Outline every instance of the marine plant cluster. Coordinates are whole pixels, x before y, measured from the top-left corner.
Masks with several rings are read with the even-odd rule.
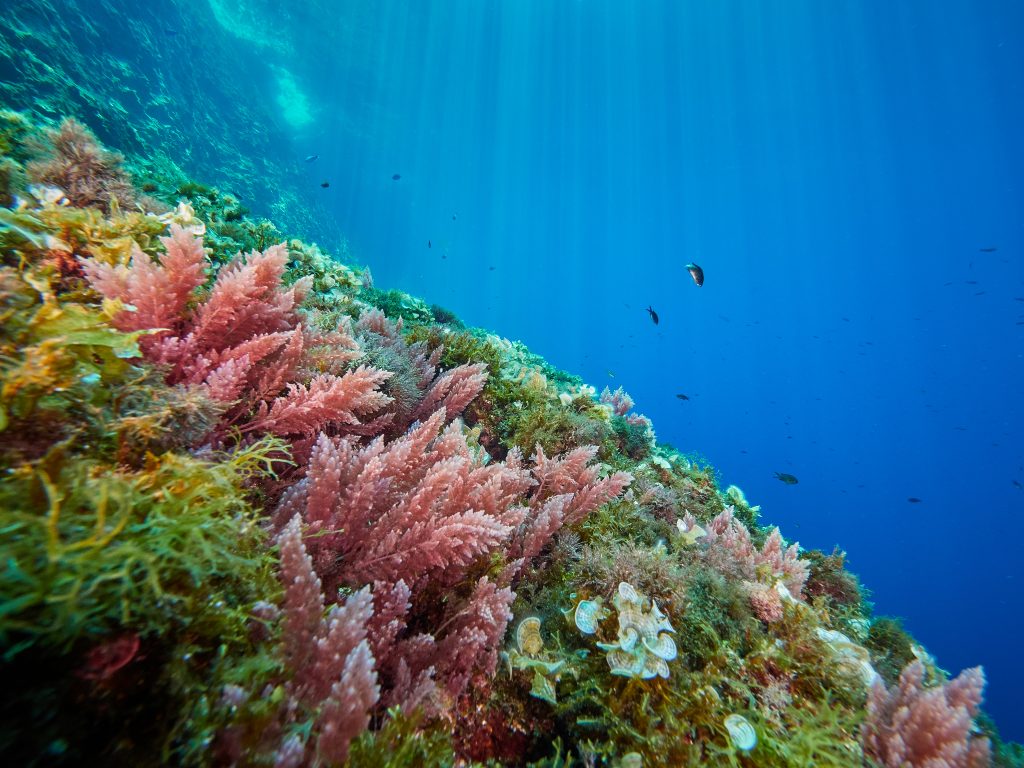
[[[0,463],[0,662],[4,681],[0,750],[9,765],[194,765],[875,766],[887,768],[1022,764],[980,711],[984,677],[978,668],[951,678],[895,620],[875,616],[842,554],[804,550],[767,525],[735,485],[722,491],[711,468],[659,442],[624,390],[598,392],[515,343],[463,325],[451,313],[403,293],[373,289],[369,274],[254,218],[232,196],[195,184],[173,189],[132,174],[77,121],[42,126],[20,113],[0,113]]]

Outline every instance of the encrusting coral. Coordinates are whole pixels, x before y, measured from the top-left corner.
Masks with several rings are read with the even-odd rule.
[[[514,343],[460,324],[452,315],[400,292],[375,290],[367,274],[252,218],[236,198],[194,183],[139,180],[150,196],[140,195],[118,159],[73,120],[45,132],[14,112],[0,115],[0,258],[0,531],[0,669],[13,691],[0,708],[0,752],[10,764],[355,765],[586,765],[901,766],[920,768],[1013,764],[1013,753],[979,715],[983,675],[971,669],[950,682],[892,619],[874,619],[840,553],[807,552],[758,522],[759,512],[735,486],[721,492],[712,469],[661,444],[624,390],[598,392]]]

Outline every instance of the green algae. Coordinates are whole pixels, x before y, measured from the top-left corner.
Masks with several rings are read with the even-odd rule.
[[[39,741],[65,741],[68,751],[61,759],[77,761],[97,735],[86,730],[81,719],[106,718],[93,707],[126,721],[106,724],[111,733],[130,733],[141,764],[155,764],[195,743],[205,723],[196,717],[197,693],[231,677],[231,668],[252,666],[249,624],[253,604],[277,593],[273,561],[246,495],[245,483],[265,466],[269,451],[280,447],[263,442],[236,453],[204,461],[172,454],[150,457],[136,472],[71,455],[60,445],[32,465],[24,465],[0,486],[0,562],[5,563],[0,585],[0,638],[5,676],[31,680],[11,702],[17,709],[6,712],[0,742],[17,755],[45,749]],[[108,668],[94,658],[98,648],[131,637],[140,649],[117,668]],[[65,714],[28,728],[16,710],[33,711],[44,706]],[[83,690],[85,680],[101,681]]]
[[[916,658],[913,640],[903,627],[899,619],[891,617],[877,617],[871,621],[864,645],[871,652],[872,664],[889,686],[896,683],[903,668]]]
[[[443,728],[425,723],[421,712],[404,713],[397,709],[388,711],[387,721],[379,731],[363,733],[352,745],[347,765],[351,768],[418,768],[422,766],[449,766],[455,764],[455,756],[450,735]]]
[[[616,452],[634,461],[641,461],[649,455],[652,447],[649,430],[645,425],[634,423],[621,416],[613,415],[611,419],[611,430],[614,435]]]

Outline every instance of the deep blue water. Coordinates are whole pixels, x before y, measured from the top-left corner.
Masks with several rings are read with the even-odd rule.
[[[659,439],[707,458],[790,537],[809,547],[841,546],[873,595],[877,613],[899,615],[948,670],[984,663],[989,678],[986,704],[1007,738],[1024,739],[1021,566],[1023,484],[1024,300],[1024,141],[1024,4],[959,0],[903,2],[617,2],[546,0],[411,3],[390,0],[356,16],[343,8],[336,22],[304,25],[284,61],[307,94],[311,122],[295,130],[294,155],[320,154],[306,181],[332,180],[325,202],[381,287],[399,287],[453,309],[468,322],[516,339],[597,386],[625,387],[655,424]],[[682,267],[690,260],[704,266],[707,284],[698,290]],[[800,477],[795,487],[778,482],[776,470]],[[650,304],[661,316],[656,328],[644,309]]]

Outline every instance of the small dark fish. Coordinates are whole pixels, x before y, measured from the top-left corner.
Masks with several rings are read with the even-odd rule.
[[[923,501],[919,498],[915,497],[908,497],[907,500],[910,503],[920,503]]]
[[[494,271],[495,269],[495,267],[493,266],[489,266],[489,271]]]
[[[979,291],[974,293],[975,296],[978,296],[983,295],[987,292],[983,290],[984,291]]]
[[[979,248],[979,251],[985,253],[991,253],[997,251],[997,247],[985,247],[983,248]]]
[[[968,280],[963,282],[968,285],[977,285],[979,281],[971,280]]]
[[[654,311],[652,307],[649,306],[647,309],[651,317],[651,318],[655,325],[659,325],[659,319],[658,314]]]
[[[432,244],[431,240],[428,240],[428,248],[432,248]]]
[[[327,188],[331,185],[329,181],[324,181],[319,185],[323,188]]]
[[[1022,485],[1019,481],[1015,480],[1011,481],[1015,487],[1019,489],[1024,489],[1024,485]]]
[[[396,173],[396,174],[391,175],[393,176],[391,177],[393,181],[397,181],[401,179],[401,175]]]
[[[1020,302],[1024,302],[1024,297],[1015,297],[1015,299],[1013,300]]]
[[[777,479],[784,483],[788,485],[793,485],[798,484],[799,481],[797,477],[791,474],[787,473],[783,473],[775,472],[774,475]]]
[[[681,394],[676,394],[676,398],[683,401],[687,401],[690,400],[689,396],[679,393]]]
[[[458,215],[453,213],[452,218],[453,221],[457,220],[458,216]]]
[[[308,156],[305,158],[305,162],[309,163],[314,161],[318,159],[318,154],[315,154]]]
[[[694,263],[690,263],[685,267],[688,271],[695,284],[700,288],[704,282],[704,273],[702,268],[698,265]]]

